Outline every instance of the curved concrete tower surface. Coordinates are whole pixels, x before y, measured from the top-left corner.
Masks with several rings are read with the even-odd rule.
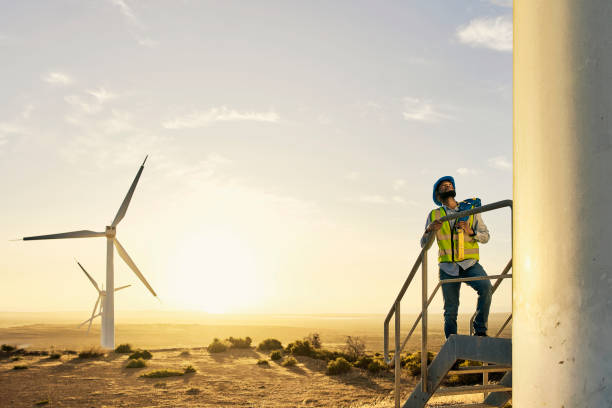
[[[514,284],[513,361],[513,407],[595,408],[612,407],[612,0],[516,0],[514,4]]]

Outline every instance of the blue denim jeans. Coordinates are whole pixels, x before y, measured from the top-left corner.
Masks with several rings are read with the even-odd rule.
[[[492,286],[489,280],[480,280],[464,282],[475,290],[478,294],[477,307],[476,305],[477,313],[474,322],[474,329],[476,334],[487,334],[488,318],[492,296],[491,293]],[[446,339],[452,334],[457,334],[457,319],[459,304],[459,297],[461,282],[442,284],[442,289],[444,301],[444,328]],[[447,274],[441,270],[439,272],[440,280],[459,278],[464,278],[482,276],[487,276],[486,272],[478,262],[471,267],[465,270],[459,267],[459,276],[453,276]]]

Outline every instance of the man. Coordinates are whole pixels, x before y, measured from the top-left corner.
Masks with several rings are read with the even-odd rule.
[[[434,184],[433,193],[433,200],[440,208],[431,211],[427,219],[425,231],[421,240],[421,247],[425,246],[432,233],[435,233],[439,249],[439,277],[441,281],[447,279],[486,276],[486,272],[479,262],[479,250],[478,243],[487,243],[490,237],[488,229],[482,220],[480,214],[470,216],[467,221],[459,221],[455,219],[450,221],[440,222],[441,217],[459,212],[459,204],[455,199],[456,194],[454,177],[446,176],[441,178]],[[474,331],[477,336],[487,336],[488,317],[491,301],[491,290],[492,286],[489,280],[478,280],[465,282],[478,293],[477,312],[474,322]],[[442,289],[444,301],[444,329],[446,338],[457,333],[457,318],[459,303],[460,282],[442,284]]]

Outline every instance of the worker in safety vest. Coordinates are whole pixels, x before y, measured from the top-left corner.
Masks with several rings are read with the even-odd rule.
[[[442,222],[438,221],[441,217],[458,212],[460,205],[455,199],[456,194],[454,177],[446,176],[436,181],[433,188],[433,202],[440,207],[432,210],[427,219],[425,232],[421,240],[421,247],[425,246],[429,239],[431,234],[435,233],[438,246],[439,277],[441,281],[447,279],[486,276],[486,272],[479,262],[479,243],[487,243],[490,236],[487,228],[479,214],[472,215],[465,222],[458,219]],[[474,331],[477,336],[487,336],[488,317],[491,301],[491,290],[492,286],[489,280],[480,280],[464,282],[478,292],[477,313],[474,322]],[[442,289],[444,301],[444,329],[446,338],[457,333],[457,317],[459,305],[460,282],[442,284]],[[462,209],[468,203],[480,202],[479,198],[462,202]]]

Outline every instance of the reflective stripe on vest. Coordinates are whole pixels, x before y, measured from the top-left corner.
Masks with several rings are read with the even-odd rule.
[[[479,260],[479,251],[478,242],[472,237],[467,236],[464,231],[458,230],[451,231],[450,223],[446,220],[436,234],[439,251],[438,262],[456,262],[468,259],[474,259]],[[446,216],[445,208],[441,207],[431,212],[431,220],[432,222]],[[463,254],[461,254],[459,243],[459,233],[464,234]],[[474,218],[472,214],[468,220],[469,225],[473,230]]]

